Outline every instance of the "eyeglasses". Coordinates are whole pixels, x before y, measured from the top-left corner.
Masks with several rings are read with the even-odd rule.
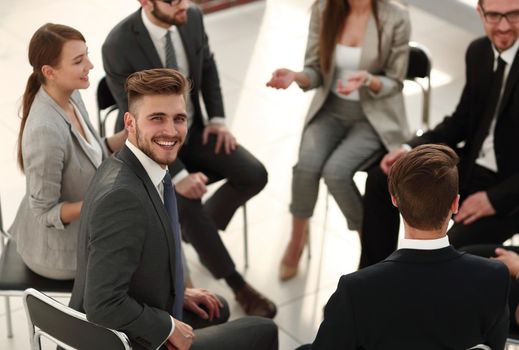
[[[170,5],[175,5],[179,4],[182,0],[160,0],[160,1]]]
[[[519,21],[519,10],[516,10],[504,13],[496,12],[486,11],[481,7],[485,21],[490,24],[496,24],[500,22],[503,17],[510,23],[518,23]]]

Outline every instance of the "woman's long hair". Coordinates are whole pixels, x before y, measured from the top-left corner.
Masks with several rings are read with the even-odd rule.
[[[320,56],[320,63],[323,71],[327,72],[331,69],[332,54],[334,51],[337,41],[345,23],[345,19],[349,14],[351,9],[348,0],[327,0],[324,10],[322,14],[319,44]],[[381,45],[381,29],[378,8],[378,0],[371,0],[371,5],[377,28],[378,44],[378,54],[380,57]]]
[[[24,172],[24,167],[22,153],[22,137],[28,115],[36,94],[41,86],[45,81],[42,71],[44,65],[55,67],[59,65],[62,50],[65,42],[72,40],[80,40],[85,42],[83,35],[75,29],[64,25],[48,23],[41,27],[35,32],[30,41],[28,54],[29,62],[34,69],[28,79],[22,101],[21,112],[21,123],[18,138],[18,153],[17,158],[20,169]]]

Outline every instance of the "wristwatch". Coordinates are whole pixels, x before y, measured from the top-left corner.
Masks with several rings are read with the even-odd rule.
[[[367,73],[367,77],[363,84],[365,87],[369,87],[370,86],[373,79],[373,75],[369,73]]]

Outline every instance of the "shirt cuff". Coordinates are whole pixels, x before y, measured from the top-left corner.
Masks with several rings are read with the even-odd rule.
[[[213,117],[210,119],[208,121],[209,124],[217,124],[226,125],[226,121],[224,117],[222,117],[216,116],[218,117]]]
[[[175,321],[173,317],[171,316],[170,316],[172,323],[171,330],[166,340],[163,344],[166,343],[173,333],[175,329]]]
[[[188,176],[189,176],[189,172],[187,170],[183,169],[175,175],[172,179],[172,183],[175,185],[179,183],[182,180]]]
[[[407,151],[409,151],[413,148],[408,144],[403,144],[402,143],[401,148]]]

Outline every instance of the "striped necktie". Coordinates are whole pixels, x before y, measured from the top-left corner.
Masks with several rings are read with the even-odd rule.
[[[168,68],[178,69],[178,65],[177,63],[175,51],[171,38],[171,32],[168,30],[165,36],[166,43],[165,47],[166,55],[166,63],[165,67]]]

